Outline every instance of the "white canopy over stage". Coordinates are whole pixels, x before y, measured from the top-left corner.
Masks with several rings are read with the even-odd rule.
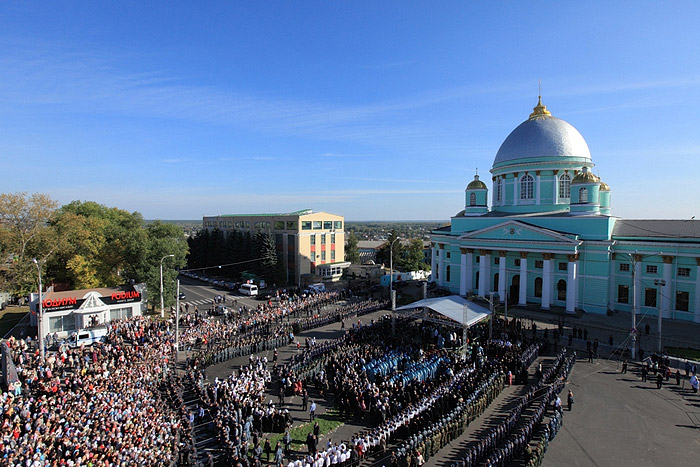
[[[457,295],[433,298],[420,300],[404,306],[397,308],[396,312],[405,311],[412,311],[418,309],[428,308],[468,328],[487,317],[491,314],[490,310],[461,297]],[[412,315],[414,313],[403,313]]]

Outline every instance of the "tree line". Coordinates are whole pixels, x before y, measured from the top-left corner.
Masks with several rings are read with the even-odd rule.
[[[243,232],[235,230],[225,233],[219,229],[210,230],[204,229],[196,235],[188,239],[189,250],[188,263],[188,269],[201,271],[206,275],[235,281],[240,280],[243,273],[253,274],[265,280],[269,284],[285,285],[285,278],[283,263],[276,250],[275,240],[270,232],[259,231],[253,235],[247,231]]]
[[[75,201],[60,207],[48,194],[0,193],[0,290],[11,293],[14,297],[22,297],[37,291],[38,271],[34,259],[42,270],[44,288],[52,284],[63,289],[80,289],[117,286],[133,283],[146,283],[150,297],[156,297],[160,288],[160,261],[164,256],[163,281],[165,305],[174,304],[176,270],[185,266],[188,246],[182,230],[177,226],[156,221],[146,226],[140,212],[130,212],[114,207],[108,207],[92,201]],[[150,304],[155,305],[156,300],[151,299]]]

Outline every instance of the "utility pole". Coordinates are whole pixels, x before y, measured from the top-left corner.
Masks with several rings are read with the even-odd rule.
[[[45,361],[45,355],[43,325],[43,310],[42,283],[41,266],[38,260],[35,258],[31,261],[37,266],[38,274],[38,295],[39,305],[37,319],[37,323],[38,341],[40,349],[40,359],[42,363]]]

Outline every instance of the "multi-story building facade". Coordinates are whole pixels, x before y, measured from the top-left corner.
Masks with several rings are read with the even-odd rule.
[[[271,233],[275,241],[278,255],[283,262],[288,283],[303,284],[302,276],[309,275],[319,276],[324,280],[338,280],[349,263],[345,263],[344,250],[345,240],[343,216],[322,212],[314,212],[308,209],[289,213],[263,214],[240,214],[209,216],[203,216],[203,228],[210,230],[218,229],[226,233],[234,231],[255,233],[261,231]]]
[[[507,298],[509,304],[538,304],[544,311],[556,306],[573,313],[578,309],[594,313],[614,311],[642,313],[672,319],[700,322],[700,220],[626,220],[611,216],[611,188],[591,172],[593,164],[588,146],[579,132],[570,124],[552,116],[540,100],[533,113],[506,138],[497,153],[491,170],[493,190],[490,206],[487,185],[476,175],[467,187],[464,209],[453,217],[449,226],[433,231],[432,278],[438,285],[460,295],[497,293],[501,303]]]

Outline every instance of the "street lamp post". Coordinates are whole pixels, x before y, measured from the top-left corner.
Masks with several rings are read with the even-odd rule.
[[[395,300],[393,288],[393,245],[400,237],[396,237],[390,244],[390,294],[391,306],[392,312],[395,311]]]
[[[631,328],[630,332],[631,336],[631,358],[636,359],[636,316],[639,310],[639,304],[637,287],[636,266],[646,257],[657,256],[663,253],[660,252],[647,255],[639,255],[635,249],[635,254],[629,253],[622,253],[626,256],[632,267],[632,279],[633,303],[631,317]],[[661,310],[659,307],[659,316],[658,320],[659,330],[659,349],[661,349]],[[658,281],[654,283],[658,285]]]
[[[36,258],[31,261],[37,266],[38,274],[38,296],[39,305],[37,319],[37,323],[38,339],[40,350],[40,359],[43,364],[45,357],[44,341],[43,328],[43,318],[42,287],[42,283],[41,266]]]
[[[662,344],[662,307],[657,300],[658,310],[657,314],[658,324],[658,354],[662,354],[663,347]],[[658,286],[665,287],[667,282],[663,279],[654,280],[654,284]]]
[[[392,336],[396,335],[395,334],[395,328],[396,318],[395,314],[396,304],[395,297],[393,289],[393,245],[400,237],[396,237],[390,244],[390,298],[392,315]]]
[[[164,315],[164,309],[163,288],[163,263],[164,259],[169,257],[173,257],[176,255],[172,254],[168,254],[170,255],[165,255],[160,261],[160,302],[161,316],[163,319]]]
[[[180,298],[180,281],[178,278],[177,282],[176,299],[176,305],[175,328],[175,361],[178,362],[179,348],[179,320]]]

